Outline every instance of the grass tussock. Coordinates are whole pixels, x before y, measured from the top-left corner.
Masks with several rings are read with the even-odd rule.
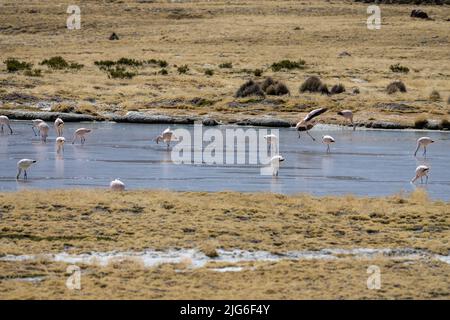
[[[33,69],[31,70],[25,70],[24,73],[25,76],[34,77],[40,77],[42,76],[42,72],[41,69]]]
[[[236,91],[235,97],[240,98],[252,96],[265,97],[265,94],[260,85],[260,84],[252,80],[250,80],[246,82]]]
[[[25,70],[29,70],[31,69],[33,64],[23,61],[21,61],[15,58],[7,58],[4,62],[7,68],[7,71],[11,73],[14,72]]]
[[[84,65],[74,62],[69,63],[71,62],[66,61],[63,57],[59,56],[55,56],[48,59],[44,59],[44,60],[40,62],[40,65],[45,65],[49,68],[55,70],[60,70],[69,69],[78,70],[83,69]]]
[[[189,69],[188,65],[182,65],[184,66],[179,66],[177,69],[178,73],[181,74],[187,74],[190,69]]]
[[[270,77],[267,77],[260,85],[262,90],[268,95],[276,96],[280,96],[290,94],[290,92],[288,88],[285,84]]]
[[[329,94],[329,91],[327,85],[322,82],[319,77],[315,76],[310,76],[312,77],[307,78],[302,84],[299,89],[299,92],[302,93],[308,92],[313,93]]]
[[[344,93],[346,90],[344,85],[342,84],[338,84],[336,85],[335,85],[331,88],[330,93],[331,94],[333,95],[338,94]]]
[[[232,69],[233,67],[233,66],[232,62],[226,62],[219,64],[219,68],[224,69]]]
[[[392,65],[391,64],[390,69],[392,72],[399,73],[409,73],[409,71],[410,71],[408,67],[403,66],[398,63],[394,65]]]
[[[403,93],[407,92],[406,87],[406,85],[401,81],[393,81],[395,82],[391,82],[387,87],[386,90],[388,94],[393,94],[397,92],[401,92]]]
[[[418,116],[414,121],[414,127],[417,129],[422,129],[426,127],[428,123],[428,119],[424,116]]]
[[[436,90],[433,90],[430,94],[429,99],[434,102],[436,102],[441,101],[441,97],[440,93]]]
[[[278,62],[273,63],[271,66],[272,71],[276,72],[284,70],[302,69],[306,68],[305,67],[306,62],[303,60],[293,61],[289,60],[285,59],[287,60],[282,60]]]

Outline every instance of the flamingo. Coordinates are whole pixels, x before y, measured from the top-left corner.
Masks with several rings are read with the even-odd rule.
[[[111,181],[110,185],[110,189],[113,191],[124,191],[125,189],[125,184],[117,178],[118,179],[114,179],[116,180]]]
[[[18,180],[23,169],[24,172],[24,179],[27,179],[27,171],[28,169],[32,164],[37,162],[36,160],[28,159],[23,159],[19,161],[18,161],[17,165],[18,171],[16,178]]]
[[[81,144],[84,144],[85,140],[86,140],[84,136],[92,131],[91,129],[84,128],[80,128],[76,130],[74,134],[72,144],[74,144],[77,138],[80,137]]]
[[[355,124],[353,120],[353,112],[350,110],[341,110],[343,111],[339,111],[337,114],[345,118],[345,119],[349,120],[353,127],[353,130],[357,129],[356,128]]]
[[[272,175],[274,176],[278,176],[280,164],[280,162],[286,161],[284,157],[280,155],[275,155],[277,156],[272,157],[270,161],[272,169]]]
[[[331,152],[330,147],[331,144],[334,143],[335,143],[335,139],[331,136],[330,135],[326,135],[322,137],[322,142],[327,145],[327,153],[330,153]]]
[[[175,141],[177,139],[174,135],[174,132],[168,127],[158,136],[156,138],[156,143],[159,144],[159,141],[163,141],[168,144],[167,145],[168,149],[170,147],[170,143],[171,141]]]
[[[59,117],[55,120],[54,124],[56,132],[58,137],[61,137],[63,134],[64,121],[60,118]]]
[[[424,156],[426,156],[427,149],[425,148],[430,144],[436,142],[429,137],[422,137],[417,140],[417,148],[414,154],[414,156],[416,156],[418,151],[422,146],[424,150],[423,155]]]
[[[425,175],[426,179],[426,183],[428,183],[428,174],[430,170],[431,169],[427,166],[423,165],[419,165],[416,169],[415,173],[416,173],[414,178],[411,181],[411,183],[413,183],[418,179],[420,178],[421,179],[421,183],[423,183],[423,178]]]
[[[63,137],[57,137],[56,139],[57,153],[60,153],[61,151],[65,152],[64,151],[65,138]]]
[[[311,135],[310,136],[309,130],[313,128],[317,123],[316,119],[313,118],[315,118],[328,110],[327,108],[317,108],[319,109],[315,109],[308,113],[304,119],[297,123],[296,128],[298,132],[299,130],[299,139],[300,137],[300,131],[304,131],[311,137],[314,142],[315,138]]]
[[[41,141],[45,143],[46,143],[47,137],[48,137],[49,127],[43,120],[37,127],[39,131],[41,137]]]
[[[1,115],[0,118],[0,124],[2,134],[4,131],[4,127],[5,125],[9,128],[11,136],[13,133],[13,131],[10,125],[10,121],[8,117],[3,115]]]
[[[38,125],[44,122],[42,119],[36,119],[32,120],[32,129],[35,136],[39,136],[38,135],[35,130],[35,128],[39,131]]]
[[[274,152],[278,152],[278,137],[274,134],[267,134],[269,135],[265,135],[264,138],[267,142],[269,146],[269,147],[268,151],[271,152],[272,150],[272,146],[275,146],[274,151]]]

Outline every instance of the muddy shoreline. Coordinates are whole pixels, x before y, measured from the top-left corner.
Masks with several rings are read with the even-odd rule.
[[[268,116],[245,117],[241,115],[236,115],[235,117],[224,119],[216,116],[204,115],[170,115],[161,113],[130,111],[123,115],[117,113],[107,112],[97,115],[45,111],[11,110],[1,110],[0,114],[7,116],[12,120],[26,120],[41,119],[45,121],[54,121],[58,116],[66,122],[103,121],[112,121],[120,123],[136,123],[159,124],[192,124],[199,122],[206,126],[214,126],[222,124],[232,124],[246,126],[279,127],[290,127],[295,126],[295,122],[278,117]],[[375,129],[418,129],[413,125],[409,125],[391,121],[358,121],[356,126]],[[421,129],[432,130],[449,130],[441,127],[437,121],[430,121]],[[330,122],[330,123],[324,122],[324,124],[337,124]]]

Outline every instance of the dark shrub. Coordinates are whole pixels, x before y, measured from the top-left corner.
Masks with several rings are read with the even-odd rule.
[[[450,129],[450,121],[447,119],[442,119],[440,123],[440,127],[443,129]]]
[[[117,66],[114,68],[112,68],[108,69],[109,77],[114,79],[118,78],[123,79],[130,79],[137,75],[137,73],[128,71],[125,68]]]
[[[219,68],[226,68],[231,69],[233,67],[231,62],[227,62],[225,63],[221,63],[219,66]]]
[[[186,65],[185,65],[178,67],[177,70],[179,74],[185,74],[189,71],[189,67]]]
[[[279,96],[287,94],[290,94],[288,87],[284,84],[278,81],[273,80],[271,77],[267,77],[260,85],[262,90],[268,95],[274,95]]]
[[[166,68],[168,66],[168,62],[164,60],[150,59],[151,60],[147,60],[146,63],[150,65],[156,65],[162,68]]]
[[[300,93],[309,92],[313,92],[311,93],[318,92],[324,94],[328,94],[329,92],[327,86],[324,84],[322,82],[317,76],[311,76],[303,82],[299,89]]]
[[[392,65],[391,64],[390,69],[392,72],[401,73],[407,73],[409,72],[409,68],[405,67],[406,66],[402,66],[398,63],[394,65]]]
[[[254,80],[249,80],[241,86],[238,90],[235,95],[236,97],[240,97],[257,96],[264,97],[265,95],[259,84],[253,81]]]
[[[353,88],[353,92],[352,90],[353,94],[360,94],[360,89],[357,87]]]
[[[167,75],[168,73],[168,71],[167,70],[163,68],[164,69],[161,69],[158,73],[158,74],[163,75]]]
[[[8,73],[9,72],[14,72],[24,70],[30,70],[32,66],[32,63],[22,62],[14,58],[7,58],[4,62],[6,65]]]
[[[410,15],[411,17],[425,19],[429,19],[429,17],[427,13],[419,9],[415,10],[412,10],[411,14]]]
[[[26,76],[37,77],[41,77],[42,75],[41,70],[39,69],[34,69],[32,70],[25,70],[24,75]]]
[[[214,70],[210,69],[206,69],[205,71],[205,75],[209,76],[213,76],[214,74]]]
[[[83,64],[75,63],[77,62],[72,62],[71,64],[70,62],[69,68],[72,69],[79,70],[83,68],[84,66]]]
[[[129,58],[125,58],[123,57],[118,60],[117,60],[116,64],[123,65],[131,66],[136,67],[142,66],[143,62],[135,59]]]
[[[337,84],[332,87],[330,92],[332,95],[337,94],[338,94],[342,93],[346,91],[344,85],[340,84]]]
[[[430,95],[429,99],[432,101],[437,102],[435,101],[440,101],[441,99],[441,97],[438,91],[437,90],[433,90]]]
[[[263,70],[261,69],[255,69],[253,72],[253,74],[257,77],[259,77],[263,74]]]
[[[52,69],[59,70],[65,69],[69,67],[69,63],[63,58],[60,56],[56,56],[48,59],[44,59],[40,64],[42,65],[46,65],[50,68]]]
[[[428,121],[426,117],[424,116],[419,116],[419,117],[415,119],[414,126],[417,129],[421,129],[425,128],[428,123]]]
[[[285,69],[286,70],[299,69],[303,69],[305,65],[305,61],[303,60],[295,61],[285,60],[281,60],[281,61],[273,63],[271,66],[272,70],[275,72]]]
[[[398,92],[398,91],[403,92],[407,92],[405,84],[401,81],[394,81],[388,85],[386,89],[388,94],[392,94]]]
[[[94,64],[99,67],[99,68],[103,70],[111,67],[115,65],[116,63],[115,61],[109,60],[101,60],[99,61],[95,61]]]

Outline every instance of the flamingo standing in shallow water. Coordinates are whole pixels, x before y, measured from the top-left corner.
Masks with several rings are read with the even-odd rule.
[[[7,126],[9,128],[11,136],[13,133],[13,131],[10,125],[10,121],[8,117],[3,115],[1,115],[0,118],[0,124],[2,134],[4,131],[4,126]]]
[[[353,112],[350,110],[341,110],[343,111],[339,111],[337,114],[345,118],[345,119],[349,120],[353,127],[353,130],[357,129],[356,128],[355,124],[353,120]]]
[[[110,189],[114,191],[124,191],[125,189],[125,184],[121,181],[118,179],[114,179],[116,180],[111,181],[110,185]]]
[[[335,139],[332,136],[326,135],[324,137],[323,135],[322,142],[327,145],[327,153],[330,153],[331,152],[330,147],[331,144],[334,143],[335,143]]]
[[[46,122],[42,122],[36,127],[38,128],[41,139],[42,142],[46,143],[48,135],[49,129],[50,129]]]
[[[314,142],[315,138],[311,135],[310,136],[309,130],[313,128],[317,123],[316,119],[315,118],[328,110],[327,108],[321,108],[310,111],[304,119],[297,123],[296,128],[298,132],[299,130],[299,139],[300,137],[300,131],[304,131],[311,137]]]
[[[54,123],[55,129],[58,137],[62,137],[63,136],[63,132],[64,122],[61,118],[57,118]]]
[[[93,130],[85,128],[84,128],[80,128],[76,130],[73,137],[72,143],[73,145],[78,137],[79,137],[82,145],[83,143],[84,145],[85,139],[86,141],[85,136],[86,134],[91,132]]]
[[[174,132],[168,127],[158,136],[156,138],[156,142],[158,145],[160,141],[167,143],[167,147],[169,148],[170,146],[170,142],[172,141],[176,141],[177,138],[174,136]]]
[[[427,149],[425,148],[430,144],[436,142],[429,137],[422,137],[417,140],[417,146],[416,150],[414,154],[414,156],[416,156],[418,151],[422,146],[424,150],[423,155],[424,156],[426,156]]]
[[[57,153],[61,153],[59,152],[64,151],[65,138],[63,137],[57,137],[56,140]]]
[[[24,172],[24,179],[27,179],[27,171],[28,169],[32,164],[37,162],[36,160],[28,159],[23,159],[19,161],[18,161],[17,165],[18,171],[16,178],[18,180],[23,169]]]
[[[39,131],[38,125],[44,122],[42,119],[36,119],[32,120],[32,129],[35,136],[38,136],[38,133],[36,133],[35,128]]]
[[[431,169],[427,166],[423,165],[419,165],[416,169],[416,173],[415,177],[411,180],[411,183],[413,183],[420,178],[421,179],[421,183],[423,183],[423,178],[425,175],[426,179],[426,183],[428,183],[428,174],[430,170]]]
[[[278,176],[280,164],[280,162],[286,161],[284,157],[280,155],[275,155],[277,156],[272,157],[270,161],[272,169],[272,175],[274,176]]]

